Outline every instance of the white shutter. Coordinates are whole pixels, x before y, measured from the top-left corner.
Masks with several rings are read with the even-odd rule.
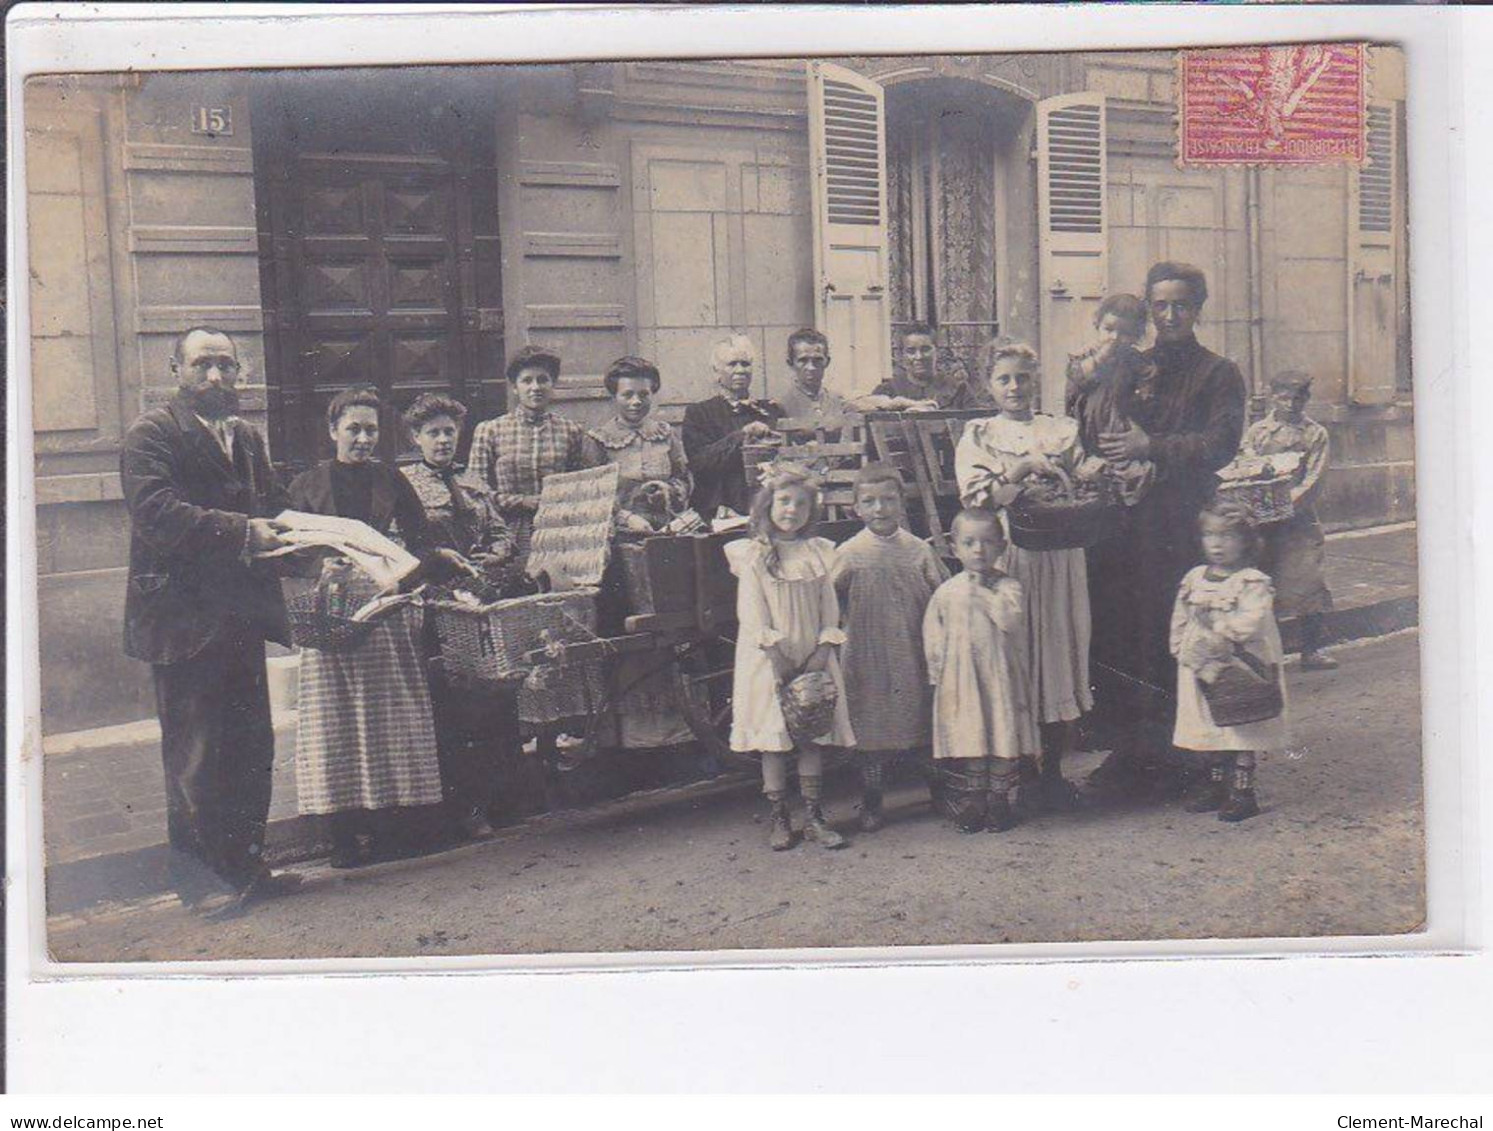
[[[1038,159],[1040,319],[1043,366],[1042,407],[1049,412],[1062,412],[1067,353],[1076,351],[1091,335],[1091,321],[1107,285],[1106,154],[1105,96],[1095,92],[1080,92],[1043,100],[1037,104],[1037,151]]]
[[[813,174],[815,301],[815,325],[830,338],[832,364],[826,379],[838,391],[865,393],[890,374],[890,313],[887,289],[887,243],[884,92],[879,84],[838,65],[811,60],[808,65],[810,139]]]
[[[1392,103],[1371,102],[1368,108],[1368,163],[1351,174],[1354,184],[1349,203],[1352,235],[1349,266],[1349,395],[1354,404],[1385,404],[1394,400],[1396,389],[1396,333],[1397,325],[1396,294],[1397,238],[1403,223],[1398,202],[1396,114]]]

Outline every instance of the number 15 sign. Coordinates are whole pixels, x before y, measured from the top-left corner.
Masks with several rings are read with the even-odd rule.
[[[230,107],[214,107],[200,106],[193,109],[191,133],[212,136],[231,136],[233,131]]]

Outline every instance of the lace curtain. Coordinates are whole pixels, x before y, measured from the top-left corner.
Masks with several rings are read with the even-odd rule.
[[[889,100],[887,134],[890,297],[894,324],[916,321],[932,322],[938,329],[938,344],[974,371],[977,351],[995,333],[996,293],[995,131],[984,107],[974,100],[914,96]]]

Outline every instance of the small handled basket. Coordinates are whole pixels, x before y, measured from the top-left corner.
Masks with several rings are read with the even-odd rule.
[[[779,692],[779,701],[790,736],[798,743],[807,743],[814,741],[832,730],[838,701],[838,690],[832,677],[826,672],[804,672],[783,685]]]
[[[1236,645],[1235,662],[1226,666],[1212,683],[1202,683],[1203,694],[1214,724],[1223,727],[1241,726],[1278,717],[1284,711],[1284,701],[1280,686],[1280,669],[1278,664],[1267,664]]]
[[[377,618],[360,621],[352,620],[359,603],[350,600],[342,585],[335,583],[318,585],[287,600],[286,607],[293,643],[300,647],[329,652],[341,652],[355,649],[378,624]]]

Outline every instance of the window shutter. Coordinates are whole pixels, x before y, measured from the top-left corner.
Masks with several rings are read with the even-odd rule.
[[[1349,315],[1350,321],[1349,384],[1350,399],[1358,405],[1388,404],[1395,398],[1397,361],[1397,244],[1403,223],[1397,183],[1399,170],[1397,117],[1392,103],[1371,102],[1368,108],[1368,163],[1352,173],[1353,187],[1349,201],[1352,236],[1349,267]]]
[[[812,60],[807,64],[814,215],[815,325],[830,338],[832,362],[827,381],[839,391],[865,393],[890,374],[890,311],[887,290],[887,243],[884,92],[879,84],[841,66]]]
[[[1093,315],[1107,287],[1106,148],[1106,107],[1104,94],[1080,92],[1043,100],[1037,104],[1037,129],[1041,350],[1043,362],[1042,407],[1049,412],[1062,412],[1067,355],[1088,338]]]

